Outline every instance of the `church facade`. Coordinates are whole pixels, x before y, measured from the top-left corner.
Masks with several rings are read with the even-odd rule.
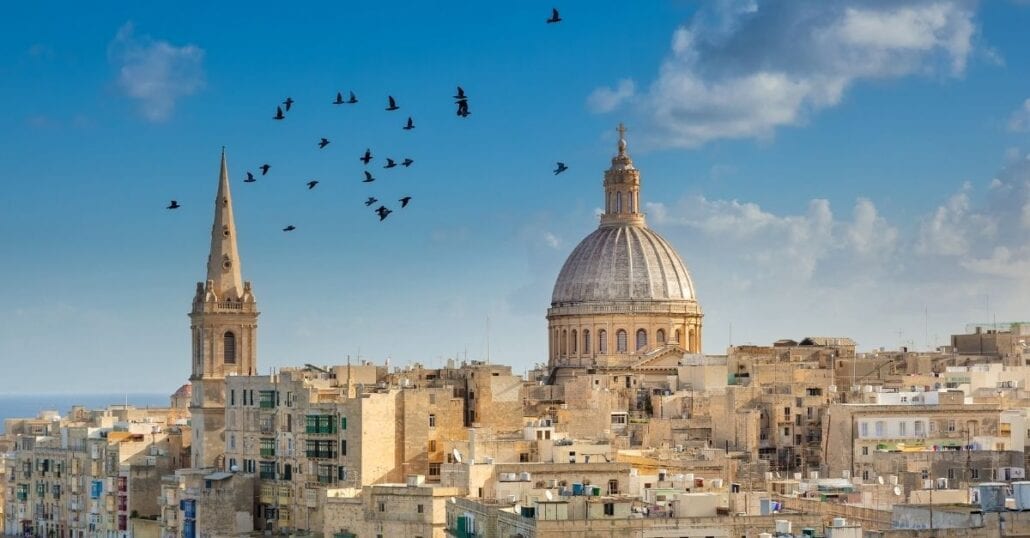
[[[626,369],[644,365],[663,357],[701,352],[703,313],[697,301],[692,279],[680,256],[666,240],[647,226],[640,204],[640,175],[628,153],[624,127],[620,126],[617,152],[604,176],[604,209],[598,229],[581,241],[564,263],[553,289],[551,305],[547,312],[549,351],[548,365],[553,369],[572,368],[603,368]]]

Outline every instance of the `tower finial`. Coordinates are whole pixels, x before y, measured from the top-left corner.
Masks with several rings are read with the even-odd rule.
[[[618,153],[621,156],[625,155],[627,146],[625,135],[627,130],[622,122],[620,122],[616,130],[619,132]]]

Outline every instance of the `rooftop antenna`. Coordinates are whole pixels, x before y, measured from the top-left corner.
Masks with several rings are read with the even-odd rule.
[[[732,322],[729,322],[729,347],[733,347],[733,326]]]
[[[490,318],[488,314],[486,317],[486,363],[489,364],[490,362]]]

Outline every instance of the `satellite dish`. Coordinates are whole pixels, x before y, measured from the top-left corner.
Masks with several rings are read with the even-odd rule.
[[[778,479],[782,478],[781,477],[779,472],[777,470],[775,473],[775,477]]]
[[[878,476],[877,480],[878,484],[882,485],[884,484],[884,480],[883,476]]]
[[[893,489],[893,493],[897,496],[901,496],[902,492],[902,490],[900,486],[895,486]]]
[[[456,504],[456,498],[454,497],[450,497],[449,501],[453,504]]]
[[[454,459],[456,463],[462,463],[462,458],[461,453],[456,449],[458,448],[454,448],[453,450],[452,448],[452,454]]]
[[[513,506],[514,513],[520,514],[522,510],[521,504],[517,503]]]
[[[544,493],[547,500],[549,501],[553,500],[553,495],[551,491],[549,490],[545,490],[545,493]]]

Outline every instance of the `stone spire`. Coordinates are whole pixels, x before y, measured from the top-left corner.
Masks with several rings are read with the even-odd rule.
[[[625,135],[627,130],[621,122],[617,128],[619,135],[616,155],[612,159],[612,166],[604,173],[605,210],[601,217],[601,226],[635,225],[644,226],[644,216],[639,206],[640,175],[627,151],[627,144]]]
[[[244,287],[241,275],[241,270],[236,238],[236,231],[228,175],[225,151],[223,146],[221,158],[221,167],[211,235],[211,245],[208,260],[206,292],[215,294],[218,300],[240,300],[244,294]]]

